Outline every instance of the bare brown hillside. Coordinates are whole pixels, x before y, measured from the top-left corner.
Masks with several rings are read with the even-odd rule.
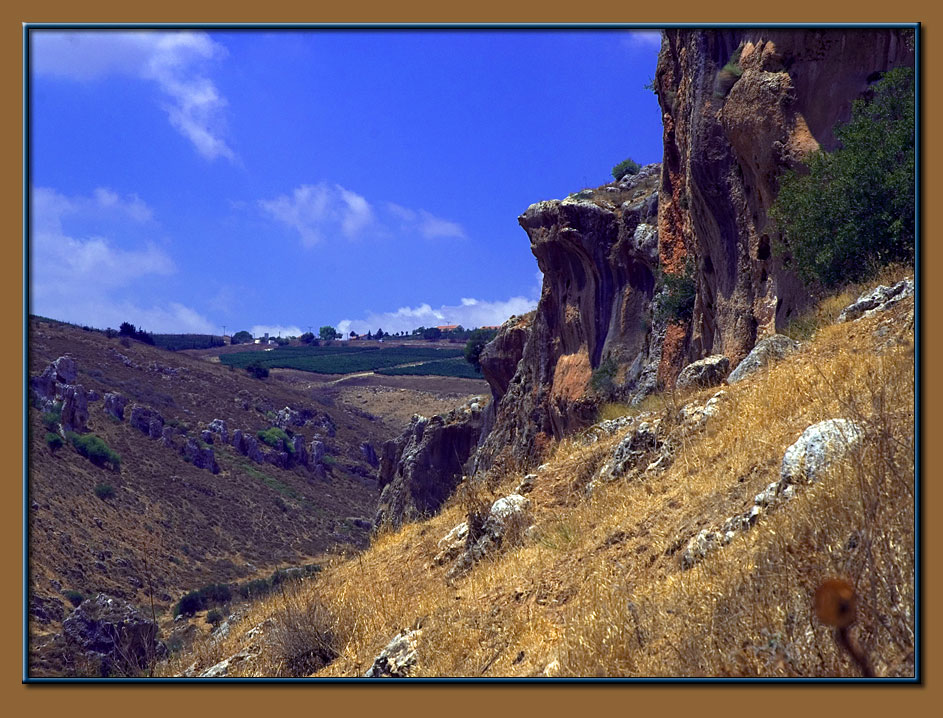
[[[352,406],[337,392],[312,389],[310,382],[280,380],[276,372],[264,381],[207,360],[72,326],[33,318],[30,323],[28,376],[35,377],[60,356],[71,356],[77,369],[76,383],[89,392],[87,434],[100,437],[120,458],[120,469],[96,465],[76,451],[65,438],[60,448],[49,447],[42,409],[28,407],[30,619],[34,649],[42,653],[43,637],[55,634],[72,607],[64,594],[75,591],[86,597],[102,592],[128,600],[149,612],[152,595],[157,615],[170,619],[169,609],[186,592],[214,582],[233,582],[269,575],[277,568],[309,563],[332,551],[364,547],[378,496],[374,470],[361,444],[378,447],[401,430],[393,416],[383,420],[383,406]],[[188,438],[202,444],[201,432],[215,419],[225,420],[230,437],[236,428],[250,436],[275,424],[277,413],[286,407],[305,413],[304,425],[290,427],[307,445],[317,437],[325,444],[321,470],[257,463],[215,434],[211,447],[220,471],[216,474],[187,460],[179,448]],[[128,415],[135,404],[159,413],[177,445],[175,449],[132,426]],[[122,421],[104,412],[104,395],[113,391],[128,399]],[[448,402],[452,397],[419,391],[408,404],[418,407],[423,398]],[[36,655],[33,667],[39,675],[59,670]],[[110,486],[114,496],[99,499],[95,487]]]

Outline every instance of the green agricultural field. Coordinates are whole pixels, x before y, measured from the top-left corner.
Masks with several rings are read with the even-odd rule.
[[[256,362],[267,368],[288,368],[325,374],[344,374],[385,369],[402,365],[453,359],[462,355],[462,349],[440,349],[433,347],[405,347],[397,346],[384,348],[333,345],[326,347],[284,347],[265,352],[253,351],[220,355],[220,362],[240,369]],[[449,377],[458,374],[444,374]],[[421,373],[439,373],[426,371]]]
[[[481,379],[482,375],[463,358],[455,358],[426,362],[416,365],[391,368],[378,370],[377,374],[390,375],[432,375],[462,378]]]

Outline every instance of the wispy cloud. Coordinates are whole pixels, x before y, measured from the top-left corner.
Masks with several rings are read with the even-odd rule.
[[[419,236],[425,239],[455,238],[464,239],[467,235],[460,224],[437,216],[424,209],[413,209],[389,202],[381,203],[377,209],[363,196],[338,184],[322,182],[315,185],[301,185],[288,194],[268,200],[259,200],[258,205],[265,214],[297,232],[305,247],[312,247],[323,241],[337,237],[356,239],[368,236],[389,236],[394,233],[404,236]]]
[[[190,332],[213,332],[215,327],[196,311],[176,301],[157,307],[142,307],[122,293],[144,278],[152,276],[167,276],[176,272],[176,266],[170,256],[155,243],[135,239],[152,220],[152,210],[136,194],[124,197],[109,189],[99,188],[90,196],[67,196],[49,188],[35,188],[31,195],[30,285],[33,313],[62,320],[102,327],[117,326],[125,320],[153,331]],[[118,228],[123,241],[98,234],[77,237],[65,227],[74,222],[89,225],[99,224]]]
[[[635,30],[624,33],[621,41],[623,46],[632,49],[659,49],[661,46],[662,34],[660,30]]]
[[[36,30],[31,35],[31,69],[37,74],[63,77],[84,82],[101,79],[113,75],[125,75],[156,83],[162,94],[162,105],[172,126],[192,143],[199,153],[207,159],[222,157],[235,161],[236,155],[223,138],[223,112],[227,103],[208,75],[209,64],[225,56],[226,49],[203,32],[134,31],[128,32],[79,30],[67,31]]]
[[[399,221],[399,227],[401,232],[418,234],[426,239],[453,238],[463,239],[467,236],[464,230],[458,223],[437,217],[425,210],[414,210],[406,208],[394,203],[386,203],[386,209],[392,217]]]
[[[405,306],[390,312],[370,312],[362,319],[344,319],[337,324],[338,331],[345,335],[352,330],[360,334],[381,329],[385,332],[411,331],[421,326],[460,325],[466,328],[500,325],[513,315],[521,315],[533,310],[536,306],[541,292],[543,276],[539,270],[535,276],[536,284],[530,289],[529,296],[517,296],[504,300],[491,301],[462,296],[458,304],[434,307],[428,303],[422,303],[417,306]]]
[[[259,205],[269,216],[298,232],[305,246],[311,247],[325,239],[339,235],[349,239],[355,238],[376,222],[373,210],[365,198],[339,185],[322,182],[316,185],[301,185],[289,195],[283,195],[271,200],[260,200]]]

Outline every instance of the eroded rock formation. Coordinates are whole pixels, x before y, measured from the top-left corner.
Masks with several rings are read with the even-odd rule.
[[[462,478],[465,464],[478,444],[484,422],[481,410],[460,409],[430,418],[416,415],[398,439],[384,443],[377,480],[382,491],[374,524],[378,526],[388,523],[394,526],[435,513],[452,493]]]
[[[660,262],[667,272],[680,272],[689,260],[694,264],[697,294],[691,322],[671,327],[665,344],[659,377],[669,384],[685,364],[711,354],[725,354],[735,366],[759,340],[776,333],[808,300],[807,292],[794,275],[784,269],[773,251],[778,236],[766,220],[783,170],[796,167],[813,149],[835,150],[834,126],[850,118],[852,102],[865,94],[881,73],[897,66],[914,64],[913,31],[904,29],[823,30],[749,29],[709,30],[677,29],[665,31],[655,79],[664,125],[664,150],[658,224]]]
[[[541,297],[534,316],[510,321],[482,353],[482,370],[492,389],[495,423],[477,455],[475,469],[485,469],[506,449],[513,460],[525,463],[537,457],[549,441],[593,423],[597,401],[590,390],[594,372],[604,365],[613,384],[624,393],[643,395],[653,389],[661,335],[653,329],[652,298],[655,291],[659,249],[656,229],[658,165],[650,165],[626,180],[559,200],[535,203],[519,218],[544,277]]]

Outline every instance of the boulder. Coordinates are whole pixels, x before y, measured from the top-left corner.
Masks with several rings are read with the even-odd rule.
[[[725,390],[718,390],[706,403],[702,405],[697,402],[692,402],[683,406],[680,411],[680,416],[684,425],[690,428],[696,428],[705,423],[707,419],[715,415],[718,411],[727,394]]]
[[[447,579],[452,580],[465,574],[480,560],[504,544],[511,534],[523,535],[529,521],[530,500],[519,494],[511,494],[495,501],[481,523],[480,528],[476,530],[473,523],[465,529],[465,549],[455,564],[447,573]],[[461,529],[457,527],[452,532],[461,533]]]
[[[184,457],[192,463],[195,467],[208,470],[215,474],[219,473],[219,469],[213,449],[208,447],[204,448],[197,441],[192,438],[188,438],[183,450]]]
[[[242,443],[245,448],[245,455],[249,457],[251,460],[261,464],[265,462],[265,457],[260,447],[256,436],[248,433],[242,435]]]
[[[151,438],[160,438],[162,435],[164,421],[160,414],[155,410],[136,404],[131,407],[130,420],[131,425],[147,435]]]
[[[309,462],[312,466],[317,465],[322,465],[326,450],[325,445],[321,440],[313,440],[310,445],[310,455]]]
[[[694,388],[710,387],[722,384],[726,377],[729,369],[729,359],[725,355],[715,354],[688,364],[681,372],[676,382],[676,388],[680,390]]]
[[[56,381],[65,384],[73,384],[77,377],[77,369],[74,361],[70,356],[66,355],[58,358],[50,365],[54,370]]]
[[[291,440],[291,452],[292,460],[295,464],[303,466],[309,466],[309,457],[304,437],[299,435],[294,435]]]
[[[285,469],[289,467],[289,454],[284,451],[270,451],[262,453],[265,462],[273,465],[279,468]]]
[[[124,410],[128,400],[121,394],[113,392],[109,392],[104,395],[104,411],[115,418],[123,421],[124,417]]]
[[[220,678],[227,677],[234,668],[243,662],[252,657],[253,654],[248,650],[244,650],[225,659],[219,662],[199,673],[197,677],[202,678]]]
[[[284,430],[294,427],[299,427],[305,425],[305,420],[300,412],[287,406],[276,413],[275,425]]]
[[[889,287],[882,285],[862,294],[857,300],[842,311],[836,321],[839,323],[856,320],[865,317],[887,310],[905,298],[914,296],[915,286],[913,279],[905,279]]]
[[[365,678],[403,678],[408,677],[417,660],[416,646],[422,631],[418,628],[404,630],[397,634],[387,645],[375,659],[372,665],[364,675]]]
[[[31,593],[29,599],[29,607],[28,611],[30,616],[41,624],[61,621],[64,615],[64,608],[62,602],[55,598],[50,598],[44,597]]]
[[[61,387],[63,403],[62,408],[62,426],[65,431],[85,432],[87,428],[88,413],[87,394],[81,385],[66,385]]]
[[[624,476],[644,459],[648,457],[662,445],[662,440],[660,434],[661,421],[657,419],[651,422],[643,421],[618,444],[608,465],[603,471],[603,475],[612,479]]]
[[[208,430],[201,430],[200,437],[202,441],[208,444],[214,444],[214,435],[212,431]]]
[[[227,425],[225,421],[217,418],[210,422],[208,426],[209,431],[213,432],[219,435],[222,442],[228,443],[229,439],[229,435]]]
[[[784,455],[781,468],[781,480],[784,485],[802,483],[814,483],[822,477],[828,467],[839,462],[864,439],[864,429],[851,420],[842,418],[822,421],[807,428],[795,443],[788,447]]]
[[[727,383],[732,384],[768,365],[798,350],[799,346],[798,342],[784,335],[776,334],[760,341],[727,377]]]
[[[138,674],[156,660],[166,656],[166,648],[158,639],[159,629],[156,623],[146,618],[128,602],[100,593],[96,597],[85,600],[63,621],[62,630],[65,640],[87,657],[100,662],[102,676]]]
[[[49,365],[40,375],[29,378],[29,387],[40,406],[41,410],[46,411],[52,408],[57,396],[57,385],[56,372],[53,365]]]
[[[169,448],[175,448],[174,437],[174,431],[173,427],[169,426],[164,426],[162,431],[161,442],[164,447]]]

